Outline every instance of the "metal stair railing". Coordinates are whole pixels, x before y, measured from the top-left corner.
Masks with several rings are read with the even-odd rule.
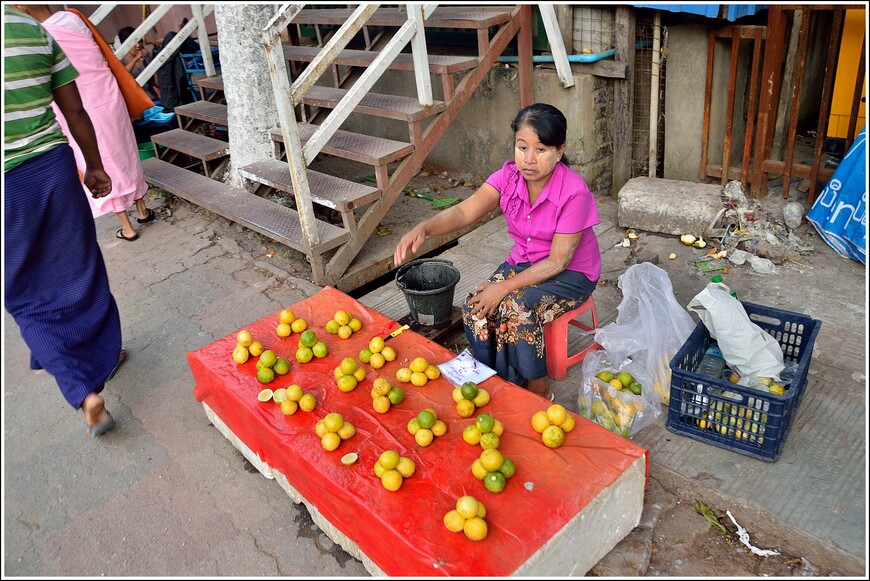
[[[196,29],[198,42],[203,58],[203,63],[207,76],[214,76],[216,73],[204,18],[214,10],[213,4],[191,4],[192,18],[176,35],[155,57],[136,79],[138,85],[143,86],[153,77],[156,72],[174,53],[177,48],[191,36],[192,32]],[[175,6],[170,4],[164,4],[156,7],[114,53],[120,60],[138,43]],[[96,9],[89,19],[96,27],[118,4],[103,4]]]
[[[424,21],[438,5],[408,5],[408,18],[315,132],[302,148],[296,123],[295,106],[301,104],[305,94],[332,64],[339,53],[365,25],[369,18],[379,7],[378,3],[359,6],[332,37],[296,81],[291,85],[284,60],[281,34],[305,5],[284,5],[264,29],[263,34],[270,74],[287,155],[287,159],[303,233],[305,237],[315,281],[319,284],[328,280],[323,255],[315,255],[312,249],[320,243],[305,170],[407,44],[411,42],[414,55],[418,94],[421,105],[429,107],[433,103],[425,41]]]

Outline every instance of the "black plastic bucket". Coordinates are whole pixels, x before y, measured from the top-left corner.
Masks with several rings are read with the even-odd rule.
[[[452,311],[455,287],[460,279],[460,274],[451,261],[440,259],[418,259],[401,266],[396,273],[396,284],[403,291],[410,309],[411,316],[417,323],[428,326],[437,325],[450,320]]]

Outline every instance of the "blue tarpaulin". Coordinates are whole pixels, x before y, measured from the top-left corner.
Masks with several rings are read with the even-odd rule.
[[[806,217],[826,242],[842,256],[859,261],[866,265],[866,227],[867,223],[866,208],[866,160],[866,126],[860,132],[808,213]]]
[[[664,4],[632,4],[637,8],[646,8],[678,13],[694,14],[711,18],[718,18],[720,10],[721,4]],[[728,21],[734,21],[742,17],[753,15],[760,11],[768,9],[768,5],[740,4],[726,4],[727,8],[726,17]]]

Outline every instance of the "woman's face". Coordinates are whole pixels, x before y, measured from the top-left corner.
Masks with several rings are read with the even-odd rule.
[[[556,165],[560,161],[565,145],[557,146],[549,146],[541,143],[536,132],[529,125],[521,125],[515,135],[515,161],[527,182],[545,185]]]

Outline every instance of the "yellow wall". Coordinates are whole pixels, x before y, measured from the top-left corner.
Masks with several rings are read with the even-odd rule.
[[[827,137],[836,138],[850,138],[847,134],[858,70],[859,60],[862,44],[865,40],[866,30],[866,10],[862,9],[846,10],[839,56],[837,65]],[[865,103],[859,105],[858,116],[855,130],[856,134],[865,124]],[[862,93],[863,98],[866,94],[866,76]]]

